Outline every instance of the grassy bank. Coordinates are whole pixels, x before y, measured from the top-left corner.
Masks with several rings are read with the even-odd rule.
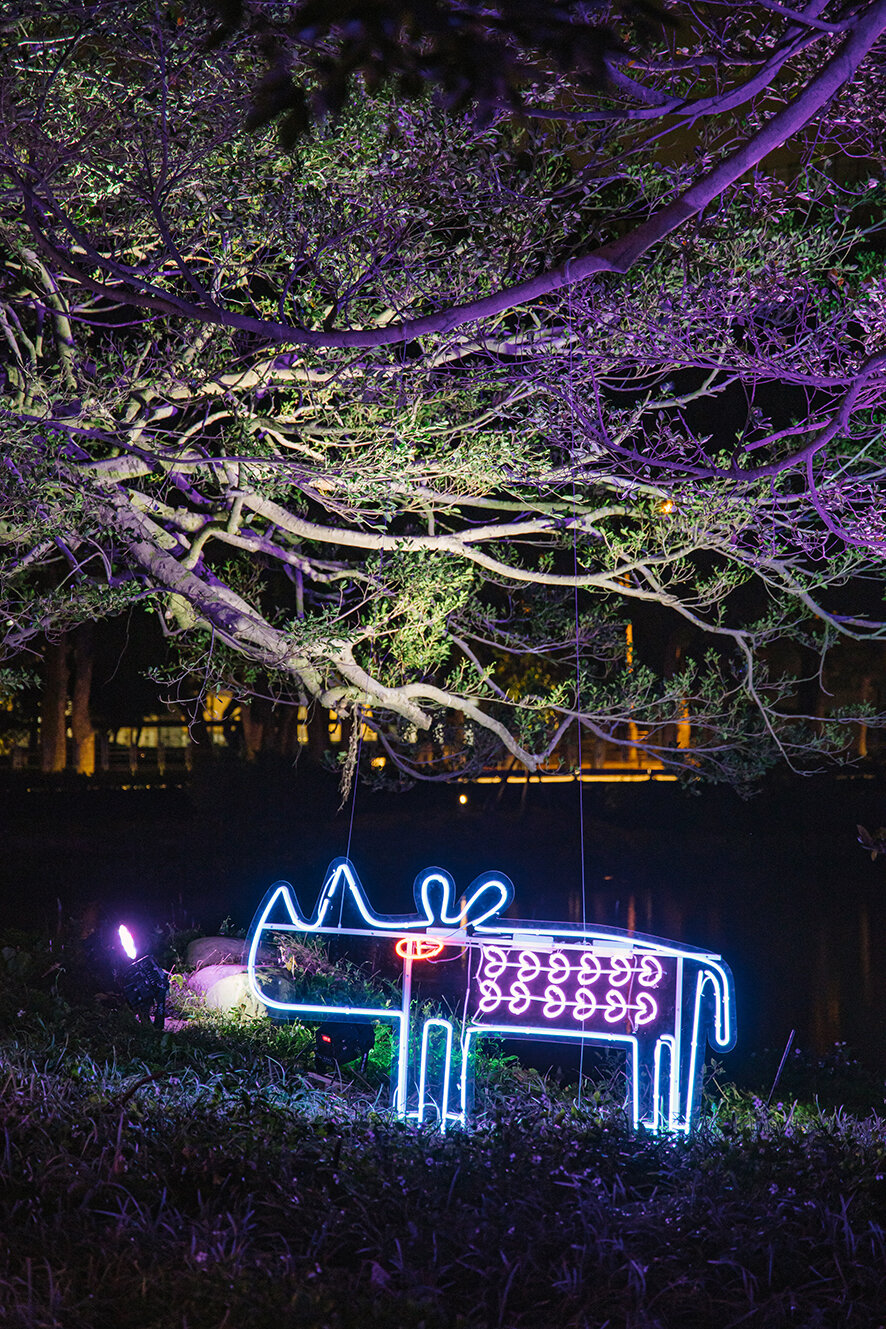
[[[806,1074],[803,1101],[782,1093],[769,1109],[758,1095],[709,1079],[705,1120],[694,1138],[679,1143],[635,1137],[627,1130],[612,1087],[605,1083],[576,1107],[573,1092],[507,1062],[491,1062],[484,1073],[476,1129],[446,1136],[404,1128],[380,1108],[388,1093],[378,1067],[346,1081],[315,1074],[304,1030],[197,1019],[165,1034],[138,1025],[126,1010],[105,1009],[37,952],[7,946],[0,990],[0,1321],[17,1329],[219,1329],[223,1327],[520,1326],[706,1327],[747,1326],[875,1326],[886,1323],[886,1130],[881,1089],[836,1057],[816,1067],[795,1059],[790,1074]],[[814,1104],[816,1078],[833,1105],[845,1087],[855,1111]]]

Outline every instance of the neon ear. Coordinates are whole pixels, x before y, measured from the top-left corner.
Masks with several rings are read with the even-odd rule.
[[[427,869],[416,877],[413,892],[417,907],[429,925],[452,927],[476,926],[498,918],[507,909],[514,897],[514,885],[504,874],[488,873],[478,876],[465,893],[462,901],[458,900],[453,880],[450,874],[441,868],[434,867]]]

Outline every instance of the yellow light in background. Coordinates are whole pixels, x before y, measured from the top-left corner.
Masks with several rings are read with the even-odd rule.
[[[216,692],[210,691],[205,694],[203,709],[203,720],[209,723],[222,721],[227,707],[232,698],[232,693],[224,691]]]
[[[664,515],[670,515],[674,510],[674,502],[670,499],[666,499],[660,506],[659,511]]]
[[[462,806],[468,803],[468,798],[466,794],[462,793],[459,797],[459,802]]]
[[[361,727],[361,737],[364,742],[374,742],[378,741],[378,735],[377,730],[367,723],[363,723]],[[372,710],[364,710],[362,713],[364,717],[372,717]]]

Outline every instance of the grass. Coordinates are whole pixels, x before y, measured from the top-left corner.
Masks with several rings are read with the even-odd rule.
[[[635,1136],[627,1129],[612,1082],[605,1078],[576,1105],[573,1088],[494,1057],[481,1075],[476,1126],[447,1136],[403,1126],[389,1116],[383,1057],[361,1076],[325,1079],[311,1070],[311,1037],[300,1027],[202,1017],[164,1034],[138,1024],[127,1011],[99,1006],[75,966],[21,939],[0,951],[0,1323],[13,1329],[329,1329],[588,1326],[592,1329],[726,1329],[730,1326],[875,1327],[886,1322],[886,1135],[881,1081],[864,1080],[842,1048],[822,1063],[794,1057],[770,1107],[763,1087],[739,1088],[710,1073],[704,1119],[694,1137],[678,1143]],[[814,1101],[817,1077],[834,1101],[842,1077],[851,1087],[856,1112]],[[790,1079],[810,1087],[803,1099],[782,1091]],[[859,1103],[862,1080],[871,1092],[867,1107]]]

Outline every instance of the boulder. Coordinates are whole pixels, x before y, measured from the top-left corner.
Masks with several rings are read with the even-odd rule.
[[[201,969],[208,966],[232,964],[245,964],[247,956],[247,942],[241,938],[218,936],[208,936],[196,939],[188,945],[186,953],[186,963],[189,969]],[[256,957],[261,964],[273,964],[277,958],[276,952],[270,947],[260,947]]]
[[[186,981],[187,988],[202,1000],[207,1008],[228,1012],[236,1011],[251,1017],[261,1017],[267,1014],[266,1006],[256,998],[249,985],[247,967],[243,964],[216,964],[205,966],[188,974]],[[296,1001],[296,989],[284,970],[271,966],[262,966],[256,970],[263,990],[277,1001]]]

